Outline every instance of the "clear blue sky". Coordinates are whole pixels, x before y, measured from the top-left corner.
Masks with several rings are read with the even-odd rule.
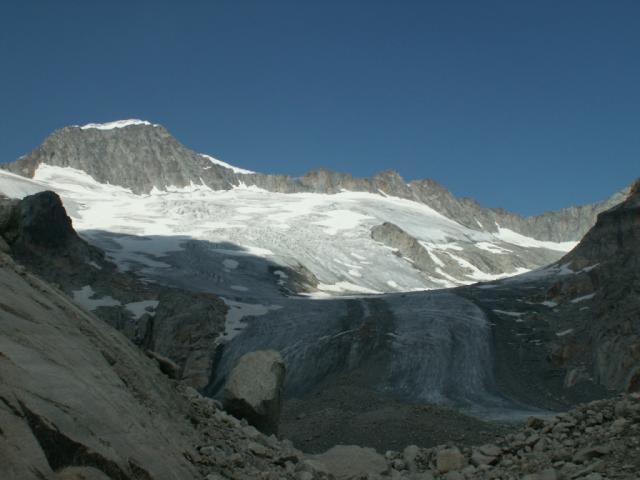
[[[36,147],[51,130],[70,124],[141,118],[165,125],[185,145],[237,165],[259,171],[299,175],[312,168],[325,167],[364,176],[392,167],[408,179],[433,177],[458,195],[473,197],[482,204],[528,214],[602,199],[631,182],[640,172],[640,0],[622,0],[344,1],[137,1],[25,0],[0,2],[0,161],[11,161]]]

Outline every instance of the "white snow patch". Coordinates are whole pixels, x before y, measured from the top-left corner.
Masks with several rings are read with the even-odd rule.
[[[268,312],[282,308],[280,305],[271,305],[253,304],[235,301],[221,297],[222,299],[229,308],[225,320],[225,332],[223,337],[224,341],[229,341],[238,335],[246,327],[246,323],[242,321],[244,317],[253,316],[261,316],[267,314]]]
[[[78,303],[88,310],[92,311],[103,306],[120,306],[121,303],[110,296],[106,296],[99,298],[93,298],[96,294],[90,285],[85,285],[81,289],[72,291],[73,300]]]
[[[279,276],[282,280],[287,279],[289,278],[287,274],[283,271],[279,270],[275,270],[274,272],[273,270],[273,274]]]
[[[505,254],[512,253],[512,251],[499,246],[493,243],[487,242],[478,242],[474,244],[476,247],[489,252],[502,255]]]
[[[327,227],[325,231],[328,235],[336,235],[339,231],[352,229],[361,224],[364,220],[374,218],[368,215],[364,215],[348,210],[333,210],[322,214],[328,218],[319,221],[313,222],[316,225]]]
[[[497,309],[493,309],[494,312],[500,314],[508,316],[517,317],[519,317],[523,315],[523,312],[519,312],[507,311]]]
[[[516,275],[530,271],[528,269],[520,267],[513,272],[494,274],[484,272],[468,261],[450,252],[445,252],[462,267],[472,272],[469,274],[465,274],[466,277],[476,281],[490,281],[497,280],[509,275]]]
[[[493,235],[497,238],[507,243],[525,247],[544,248],[563,252],[567,252],[574,248],[578,243],[577,241],[559,242],[543,241],[528,237],[506,228],[501,227],[496,223],[498,229],[498,233]]]
[[[235,269],[239,266],[239,262],[235,260],[231,259],[224,259],[222,263],[226,269]]]
[[[444,267],[444,262],[433,252],[432,248],[425,243],[424,242],[420,242],[423,247],[427,252],[430,257],[435,264],[440,267]]]
[[[97,269],[97,270],[101,270],[103,268],[100,265],[93,261],[88,261],[87,264]]]
[[[1,169],[0,170],[0,193],[1,193],[10,198],[15,198],[20,199],[28,195],[30,195],[49,189],[45,183],[34,181]]]
[[[210,249],[215,252],[233,256],[251,256],[251,255],[263,257],[273,255],[275,254],[270,250],[258,247],[242,245],[239,245],[241,249],[237,250],[230,249],[216,248]]]
[[[334,284],[327,284],[319,283],[317,289],[323,291],[327,292],[342,293],[351,293],[374,294],[380,294],[381,292],[359,285],[354,284],[346,281],[341,281]]]
[[[556,332],[556,336],[558,337],[562,337],[572,333],[574,330],[575,329],[571,328],[560,332]]]
[[[571,300],[571,303],[577,303],[589,300],[595,297],[595,293],[591,293],[593,294],[590,294],[575,298]]]
[[[428,278],[431,282],[441,286],[441,288],[449,288],[457,286],[461,283],[460,282],[454,279],[450,280],[445,280],[440,278],[432,277],[434,276],[429,276]]]
[[[254,174],[257,172],[236,167],[221,160],[215,158],[211,156],[204,154],[199,154],[204,158],[208,159],[212,163],[223,167],[231,170],[235,173],[242,174]],[[204,168],[207,169],[207,167]]]
[[[122,128],[133,125],[145,125],[149,126],[158,127],[159,125],[150,123],[150,122],[138,119],[128,119],[124,120],[120,120],[106,123],[91,123],[78,127],[84,130],[88,129],[109,130],[115,129]]]
[[[133,314],[136,320],[141,318],[144,314],[148,314],[154,316],[156,312],[148,310],[155,310],[159,303],[157,300],[145,300],[143,301],[133,302],[125,305],[125,308]]]
[[[437,273],[447,280],[451,282],[455,286],[460,285],[464,283],[463,281],[457,279],[443,271],[440,267],[436,267],[436,273]]]
[[[233,188],[235,190],[246,190],[256,192],[267,192],[267,191],[255,185],[248,185],[243,181],[238,181],[238,185],[234,185]]]
[[[583,268],[580,272],[589,272],[594,269],[598,267],[600,263],[596,263],[596,264],[589,266]]]
[[[247,287],[239,285],[232,285],[229,287],[233,290],[244,292],[248,291],[249,290]]]

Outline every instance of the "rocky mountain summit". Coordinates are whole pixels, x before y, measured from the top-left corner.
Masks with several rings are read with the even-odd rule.
[[[560,242],[578,240],[594,224],[597,214],[622,201],[629,189],[615,194],[610,198],[595,204],[569,208],[525,218],[501,209],[488,209],[467,198],[457,198],[441,185],[430,179],[407,182],[395,171],[385,171],[371,178],[358,178],[348,174],[324,170],[314,170],[301,177],[257,173],[237,168],[206,155],[196,153],[181,144],[162,126],[139,120],[127,120],[106,124],[94,124],[65,127],[54,132],[34,151],[14,162],[1,166],[12,172],[31,178],[41,164],[63,167],[71,167],[85,172],[99,182],[126,187],[137,193],[148,193],[155,188],[163,190],[169,187],[186,187],[192,185],[205,185],[215,190],[226,190],[242,185],[283,193],[308,192],[335,194],[344,190],[388,195],[420,202],[471,229],[496,233],[498,226],[541,240]]]

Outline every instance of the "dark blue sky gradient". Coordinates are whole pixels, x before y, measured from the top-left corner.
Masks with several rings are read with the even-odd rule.
[[[248,169],[297,175],[314,168],[325,167],[364,176],[392,167],[408,179],[432,177],[459,195],[473,197],[482,204],[528,214],[599,200],[630,183],[640,172],[640,6],[637,0],[374,1],[123,1],[23,1],[0,3],[0,161],[11,161],[36,147],[51,130],[70,124],[141,118],[165,125],[186,146]]]

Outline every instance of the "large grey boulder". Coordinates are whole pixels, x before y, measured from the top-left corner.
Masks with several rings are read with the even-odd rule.
[[[247,353],[239,359],[238,363],[231,372],[223,391],[223,407],[230,413],[239,418],[243,418],[266,434],[277,434],[281,407],[282,391],[286,370],[284,362],[280,354],[276,351],[268,350]]]

